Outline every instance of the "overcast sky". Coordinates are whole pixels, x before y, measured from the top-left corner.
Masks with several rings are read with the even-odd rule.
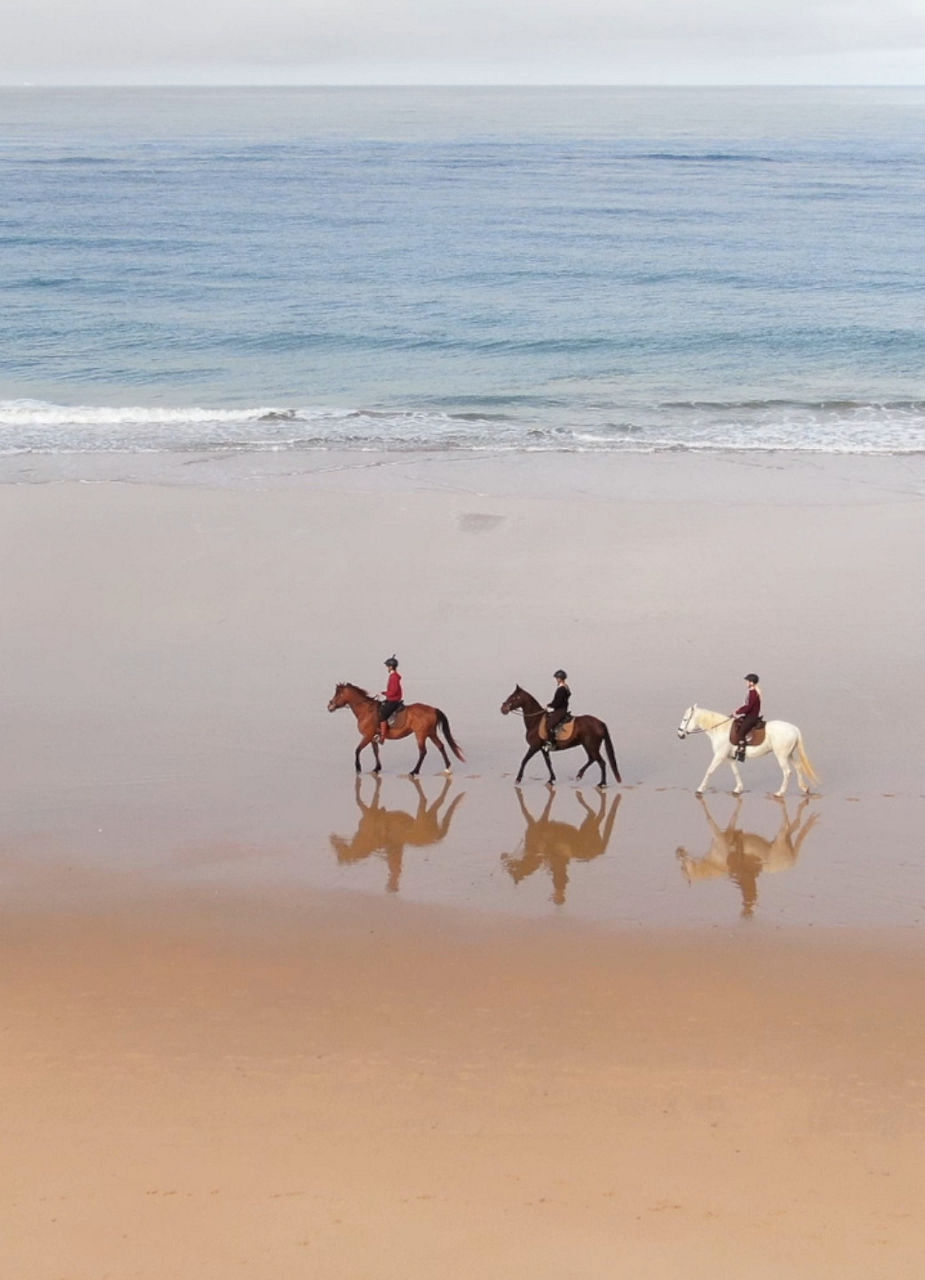
[[[803,83],[925,84],[925,0],[1,0],[0,81],[5,84],[224,83],[262,84],[659,83]]]

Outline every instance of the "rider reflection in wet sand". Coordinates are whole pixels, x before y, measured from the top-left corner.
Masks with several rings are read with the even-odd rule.
[[[355,834],[350,840],[332,833],[329,839],[340,864],[360,862],[373,855],[383,855],[388,868],[387,892],[398,892],[405,846],[424,847],[438,844],[447,836],[456,809],[465,793],[460,791],[441,818],[440,811],[453,780],[446,778],[437,799],[429,804],[422,786],[417,779],[410,779],[419,797],[414,815],[401,810],[383,808],[380,804],[381,779],[376,775],[371,803],[366,803],[363,798],[361,777],[357,777],[355,783],[355,798],[360,817]]]
[[[757,901],[757,878],[763,872],[775,872],[791,868],[796,862],[804,841],[819,817],[816,813],[803,820],[809,797],[805,797],[799,804],[794,819],[790,819],[785,800],[781,799],[781,822],[777,834],[769,840],[757,833],[743,830],[737,825],[743,799],[738,798],[732,814],[725,828],[721,828],[714,819],[703,797],[698,797],[712,833],[711,846],[705,855],[694,859],[682,845],[676,853],[688,882],[724,877],[731,879],[738,887],[742,897],[742,916],[747,918],[753,914]]]
[[[599,801],[596,811],[589,806],[579,790],[575,794],[586,815],[579,826],[551,819],[550,812],[557,793],[551,791],[540,816],[536,819],[526,806],[522,790],[518,787],[517,794],[522,814],[526,822],[522,854],[516,857],[512,854],[502,854],[502,864],[516,884],[543,867],[550,873],[553,886],[551,900],[558,905],[564,904],[569,881],[568,865],[571,860],[591,861],[604,853],[611,838],[617,809],[622,798],[620,794],[615,795],[608,807],[604,794],[598,791]]]

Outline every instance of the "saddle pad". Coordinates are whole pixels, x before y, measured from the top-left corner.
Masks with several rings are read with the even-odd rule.
[[[570,717],[567,721],[557,727],[552,736],[554,741],[560,745],[569,742],[574,734],[575,726],[575,722],[574,717]],[[550,737],[547,727],[547,718],[544,714],[540,727],[540,738],[547,741]]]
[[[766,723],[762,720],[750,730],[747,736],[746,745],[754,747],[763,744],[766,734]],[[730,729],[730,742],[732,742],[732,732]]]

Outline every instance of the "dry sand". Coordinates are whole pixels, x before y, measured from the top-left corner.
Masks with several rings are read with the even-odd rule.
[[[3,1154],[0,1193],[5,1273],[22,1280],[402,1277],[913,1277],[921,1273],[923,901],[921,749],[906,728],[919,677],[925,459],[341,456],[319,455],[172,459],[5,459],[0,478],[0,540],[7,605],[3,682]],[[703,743],[673,735],[686,703],[734,706],[749,668],[761,672],[768,714],[799,722],[824,788],[804,805],[767,798],[779,775],[767,760],[750,765],[740,806],[722,774],[704,807],[691,793],[708,759]],[[337,678],[375,685],[392,648],[400,654],[409,696],[443,706],[468,759],[446,783],[429,757],[419,788],[402,776],[415,756],[406,742],[387,746],[383,783],[352,775],[353,721],[324,709]],[[516,680],[544,695],[559,663],[569,668],[577,706],[609,721],[627,785],[605,797],[574,787],[575,756],[555,757],[563,786],[550,798],[539,767],[514,791],[522,728],[497,712]]]

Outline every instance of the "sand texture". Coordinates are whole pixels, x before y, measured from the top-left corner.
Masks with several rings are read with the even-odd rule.
[[[5,1273],[19,1280],[195,1280],[507,1278],[916,1277],[925,1249],[920,1187],[924,1151],[922,753],[909,724],[922,658],[925,461],[915,458],[318,455],[4,460],[0,468],[0,554],[5,582],[2,893],[3,1031],[0,1208]],[[781,776],[772,759],[748,763],[739,800],[724,769],[703,800],[693,794],[709,759],[705,741],[674,732],[689,702],[730,710],[752,668],[761,674],[767,715],[797,722],[823,783],[812,797],[771,798]],[[353,717],[325,709],[339,679],[382,689],[384,657],[397,651],[409,697],[442,707],[467,758],[448,779],[435,752],[412,781],[413,744],[386,743],[382,779],[353,774]],[[538,761],[515,790],[524,724],[498,710],[517,682],[546,699],[559,664],[569,671],[574,710],[599,714],[611,727],[624,786],[574,786],[579,754],[558,752],[553,792]]]

